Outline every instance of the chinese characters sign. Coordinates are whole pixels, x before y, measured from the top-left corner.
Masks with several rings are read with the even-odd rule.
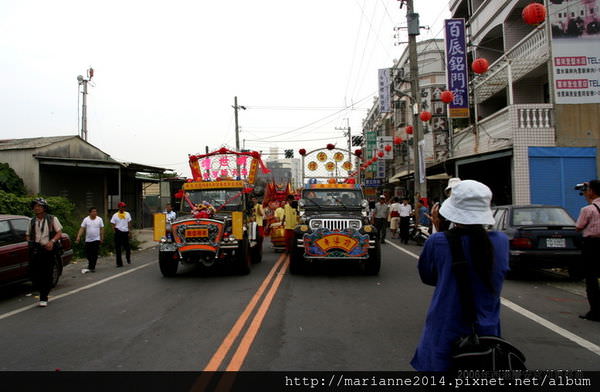
[[[586,0],[575,2],[549,2],[548,8],[552,34],[552,62],[553,68],[555,104],[577,104],[600,103],[600,32],[596,15],[600,4],[600,0]]]
[[[389,68],[385,69],[378,69],[378,80],[379,102],[379,109],[380,113],[388,113],[392,111],[391,108],[390,80],[390,69]]]
[[[445,22],[447,82],[448,90],[452,91],[454,95],[454,99],[449,106],[449,118],[469,118],[468,71],[466,56],[465,27],[465,23],[464,19],[446,19]]]
[[[248,182],[253,183],[258,166],[254,159],[248,156],[243,155],[225,154],[220,154],[205,157],[191,162],[192,170],[202,177],[195,180],[210,181],[220,179],[247,179]]]

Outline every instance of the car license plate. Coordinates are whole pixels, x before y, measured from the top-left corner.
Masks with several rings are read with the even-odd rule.
[[[208,237],[208,229],[187,229],[185,232],[185,237],[188,238],[204,237]]]
[[[566,246],[566,242],[565,238],[547,238],[546,241],[546,246],[549,248],[565,248]]]

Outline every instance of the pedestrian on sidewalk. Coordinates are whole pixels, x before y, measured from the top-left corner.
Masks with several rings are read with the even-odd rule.
[[[386,199],[384,195],[380,195],[379,200],[375,205],[374,224],[379,234],[379,239],[382,244],[385,244],[386,231],[390,206],[386,203]]]
[[[28,241],[30,257],[30,267],[33,285],[39,290],[40,296],[40,300],[38,306],[45,307],[48,305],[48,297],[52,284],[53,269],[60,251],[60,240],[62,236],[62,227],[58,218],[48,213],[49,207],[46,201],[40,197],[31,202],[31,207],[35,216],[31,220],[26,232],[26,240]]]
[[[400,224],[400,235],[401,243],[408,244],[410,227],[410,217],[413,212],[412,207],[408,202],[408,198],[404,198],[402,203],[399,208]]]
[[[116,265],[118,267],[123,267],[122,256],[122,249],[125,249],[127,263],[131,265],[131,251],[130,242],[132,226],[130,212],[125,211],[126,205],[124,202],[118,202],[118,211],[112,216],[111,221],[115,234],[114,243],[115,241]]]
[[[81,273],[95,272],[95,269],[98,257],[100,245],[104,242],[104,224],[102,218],[97,216],[97,207],[92,207],[88,210],[89,215],[83,219],[80,228],[76,237],[76,243],[80,243],[81,236],[85,233],[85,252],[88,263],[87,269],[83,269]]]
[[[418,262],[418,271],[424,284],[435,286],[435,290],[428,310],[424,329],[411,364],[418,371],[448,371],[452,365],[452,350],[454,344],[459,338],[473,334],[473,323],[467,318],[468,310],[463,307],[460,295],[462,288],[458,288],[458,280],[453,267],[453,259],[449,239],[454,238],[461,249],[467,262],[467,272],[471,278],[467,290],[471,290],[475,303],[476,311],[475,332],[479,335],[500,336],[500,296],[506,272],[508,271],[509,245],[508,237],[500,232],[487,232],[484,226],[494,224],[491,206],[492,193],[487,186],[477,181],[465,180],[455,186],[450,197],[442,205],[438,213],[457,226],[449,232],[440,232],[433,234],[426,242]]]
[[[590,311],[579,317],[581,318],[593,321],[600,321],[600,289],[598,279],[600,276],[600,180],[592,180],[585,184],[582,190],[582,194],[590,204],[581,209],[576,225],[576,231],[583,231],[583,244],[582,253],[584,265],[587,298],[590,306]]]

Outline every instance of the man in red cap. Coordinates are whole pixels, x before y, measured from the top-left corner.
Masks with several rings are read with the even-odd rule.
[[[123,247],[125,250],[127,263],[131,265],[131,252],[129,240],[131,236],[131,217],[129,213],[125,211],[126,205],[124,202],[118,202],[118,211],[112,216],[111,221],[115,234],[114,243],[115,241],[116,265],[118,267],[122,267],[123,265],[121,252]]]

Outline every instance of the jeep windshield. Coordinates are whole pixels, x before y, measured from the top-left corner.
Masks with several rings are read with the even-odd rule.
[[[240,211],[242,202],[241,188],[228,188],[226,189],[211,189],[191,190],[187,190],[186,194],[195,205],[199,205],[204,203],[208,203],[218,210],[225,211]],[[191,212],[189,204],[184,200],[182,203],[182,212]]]
[[[362,209],[361,205],[363,198],[361,190],[351,189],[306,189],[302,193],[303,208],[308,209]]]

